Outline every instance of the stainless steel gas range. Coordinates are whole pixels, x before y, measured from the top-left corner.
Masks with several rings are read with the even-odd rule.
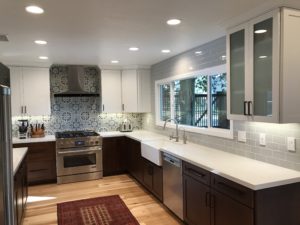
[[[68,131],[64,132],[56,132],[56,153],[57,175],[57,184],[97,179],[102,178],[103,174],[102,157],[102,139],[99,134],[93,131]]]

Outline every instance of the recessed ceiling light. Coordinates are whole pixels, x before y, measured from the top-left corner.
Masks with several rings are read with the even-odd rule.
[[[31,6],[27,6],[26,9],[27,12],[35,14],[40,14],[44,13],[44,10],[40,7],[32,5]]]
[[[46,45],[47,43],[47,41],[41,40],[35,40],[35,43],[39,45]]]
[[[49,58],[46,56],[39,56],[39,59],[46,60]]]
[[[140,49],[137,47],[130,47],[129,50],[132,51],[138,51]]]
[[[203,52],[201,51],[196,51],[195,54],[196,55],[198,56],[203,54]]]
[[[264,59],[268,57],[264,55],[263,55],[258,57],[261,59]]]
[[[111,60],[111,63],[114,64],[118,64],[120,62],[117,60]]]
[[[160,51],[163,53],[168,53],[172,52],[168,49],[164,49]]]
[[[265,29],[258,29],[260,30],[255,30],[254,33],[259,34],[266,33],[268,31]]]
[[[175,25],[179,25],[181,22],[181,20],[177,19],[171,19],[167,21],[167,24],[173,26]]]

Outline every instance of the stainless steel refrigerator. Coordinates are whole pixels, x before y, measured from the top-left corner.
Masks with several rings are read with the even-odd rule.
[[[11,109],[10,84],[10,77],[9,70],[7,67],[0,63],[0,225],[14,225],[15,223],[14,219],[13,180],[12,150],[12,142],[11,119]]]

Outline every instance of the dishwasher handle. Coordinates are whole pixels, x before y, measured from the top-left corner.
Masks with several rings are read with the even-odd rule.
[[[181,169],[181,160],[174,157],[170,155],[164,154],[163,160],[177,167],[180,167]]]

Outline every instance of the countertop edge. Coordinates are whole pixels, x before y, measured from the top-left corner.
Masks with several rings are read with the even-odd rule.
[[[12,140],[14,145],[21,144],[35,143],[48,142],[55,142],[56,140],[55,136],[53,135],[47,135],[47,136],[40,138],[31,138],[23,139],[13,138],[13,140]]]
[[[272,182],[267,182],[262,184],[254,185],[245,181],[229,175],[225,173],[218,171],[213,168],[210,168],[206,166],[196,162],[188,158],[180,156],[173,152],[167,149],[161,148],[160,151],[173,155],[184,161],[209,171],[210,172],[220,176],[229,180],[235,182],[252,190],[255,191],[263,190],[264,189],[276,187],[286,185],[300,182],[300,177],[294,178],[289,178],[284,180]]]
[[[27,147],[24,147],[20,148],[13,148],[13,173],[14,177],[19,168],[26,155],[28,151],[28,148]],[[17,157],[16,156],[14,153],[16,153],[14,152],[18,151],[17,154],[21,154],[21,156]]]

